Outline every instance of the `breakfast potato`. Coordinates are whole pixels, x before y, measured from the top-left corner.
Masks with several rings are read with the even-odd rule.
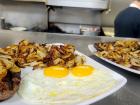
[[[2,78],[3,79],[7,74],[7,69],[6,69],[1,66],[0,67],[0,82]]]
[[[140,68],[140,43],[138,41],[134,40],[119,40],[112,42],[108,42],[102,43],[104,42],[99,43],[95,43],[95,45],[94,45],[97,50],[96,54],[97,56],[105,58],[110,60],[118,64],[122,65],[126,67],[135,68],[133,69],[139,70]]]

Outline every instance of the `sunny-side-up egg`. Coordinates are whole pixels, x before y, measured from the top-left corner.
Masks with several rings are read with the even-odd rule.
[[[77,103],[94,97],[100,95],[100,94],[105,92],[114,86],[115,82],[115,81],[112,76],[108,74],[108,72],[101,70],[97,70],[95,69],[91,66],[85,65],[81,65],[83,66],[77,66],[69,70],[66,68],[58,66],[54,66],[46,68],[43,70],[41,69],[35,70],[24,77],[22,81],[21,85],[18,92],[21,97],[25,100],[25,102],[33,104],[48,105],[69,105]]]

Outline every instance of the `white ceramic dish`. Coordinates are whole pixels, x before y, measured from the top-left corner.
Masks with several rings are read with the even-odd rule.
[[[87,105],[92,104],[100,100],[101,100],[106,97],[112,94],[117,91],[126,84],[127,80],[126,78],[117,73],[102,65],[94,60],[83,54],[77,51],[76,52],[77,54],[82,55],[86,57],[86,64],[92,65],[97,69],[99,68],[100,69],[108,71],[113,77],[116,81],[115,86],[114,86],[108,91],[102,94],[98,95],[98,96],[91,99],[89,99],[85,101],[83,101],[77,104],[78,105]],[[29,104],[25,104],[20,97],[16,94],[15,96],[8,100],[1,103],[0,104],[5,105],[31,105]],[[29,68],[25,68],[27,69],[31,69],[30,66]],[[30,70],[29,72],[31,72]],[[23,74],[25,74],[24,72]]]
[[[11,28],[10,29],[10,30],[15,31],[26,31],[28,29],[24,27],[13,27]]]
[[[140,71],[126,67],[111,61],[105,58],[101,57],[100,56],[101,59],[116,66],[121,68],[130,72],[132,72],[136,74],[140,74]],[[96,56],[95,52],[97,52],[96,47],[95,49],[94,45],[90,44],[89,46],[88,44],[88,47],[91,53],[95,55]],[[97,55],[97,57],[98,57],[98,56]]]

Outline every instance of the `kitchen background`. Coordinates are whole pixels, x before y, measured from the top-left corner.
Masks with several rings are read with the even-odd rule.
[[[4,29],[9,29],[13,30],[16,29],[12,27],[25,27],[25,30],[31,31],[46,32],[54,32],[74,34],[89,35],[100,35],[101,27],[106,35],[112,36],[114,35],[113,30],[114,19],[118,12],[128,6],[131,0],[123,0],[125,1],[119,0],[111,0],[108,4],[108,8],[87,8],[78,8],[66,7],[60,6],[56,7],[47,6],[48,1],[46,0],[0,0],[0,8],[1,28]],[[88,0],[91,1],[98,1],[96,0]],[[102,1],[107,1],[105,0],[99,0]],[[4,27],[2,26],[4,23]]]

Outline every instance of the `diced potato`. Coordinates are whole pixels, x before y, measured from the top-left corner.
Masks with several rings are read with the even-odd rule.
[[[6,69],[8,69],[12,68],[13,64],[14,66],[14,61],[11,61],[5,58],[0,58],[0,59],[3,63],[3,67],[4,65]]]
[[[0,66],[0,80],[6,76],[7,75],[7,71],[4,67],[3,69],[3,66]]]
[[[15,65],[10,69],[11,72],[16,73],[20,72],[22,70],[20,68]]]

